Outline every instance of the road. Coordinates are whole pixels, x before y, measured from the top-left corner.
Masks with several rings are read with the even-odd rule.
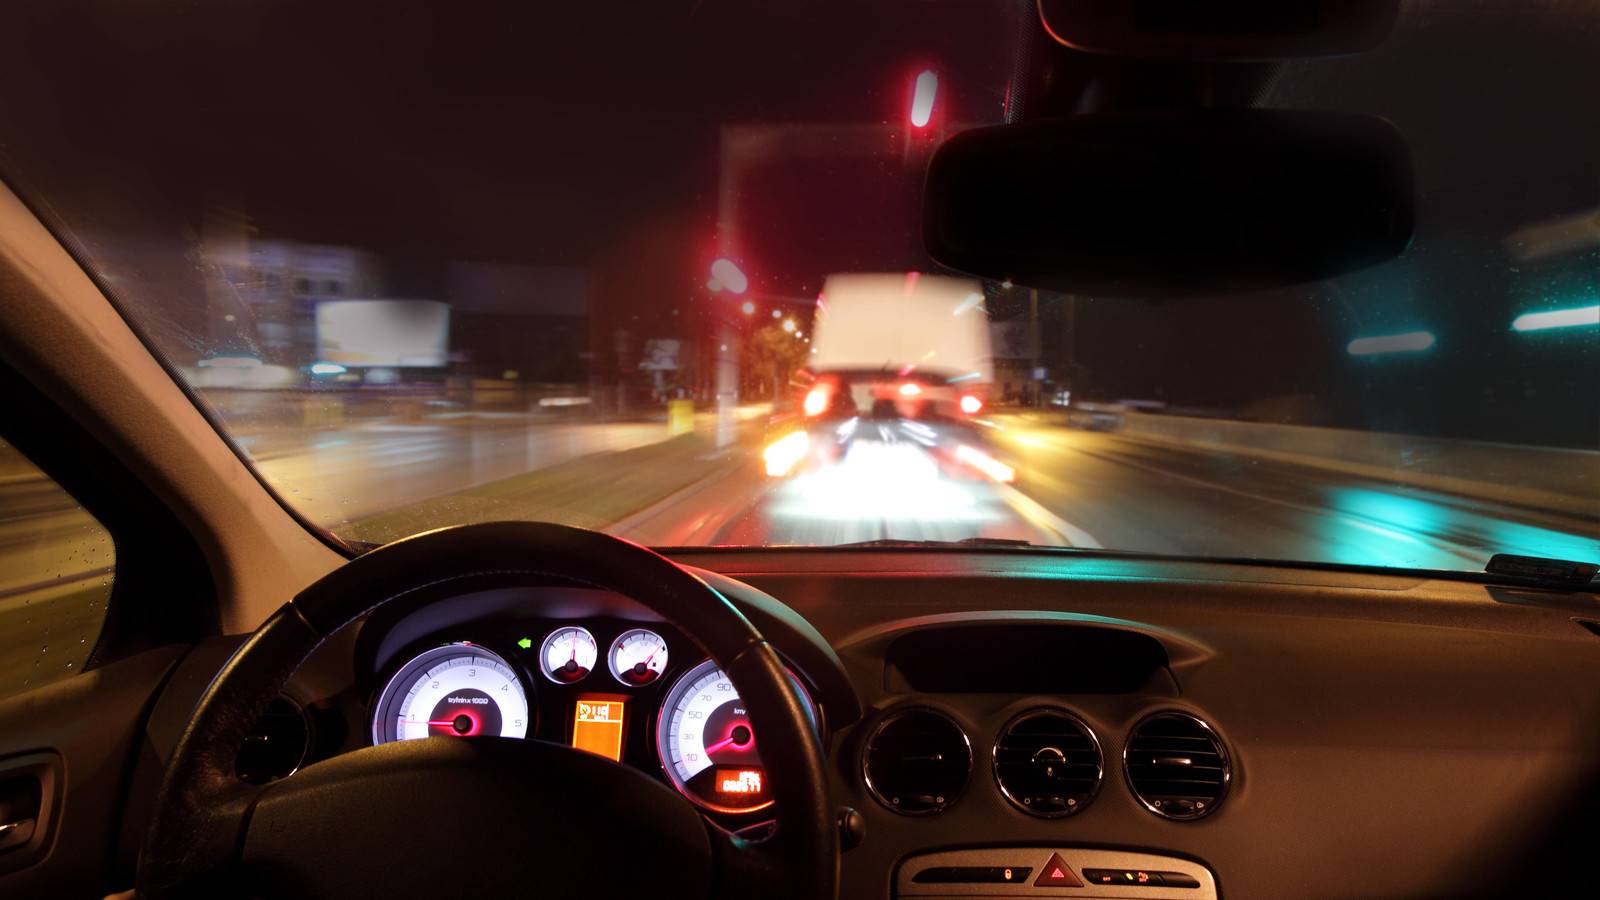
[[[1038,543],[1210,557],[1242,557],[1478,571],[1494,551],[1600,561],[1600,521],[1522,508],[1196,447],[1182,448],[1117,435],[1001,419],[990,440],[1018,472],[1017,487],[945,479],[907,459],[879,460],[851,474],[833,473],[771,482],[753,464],[618,524],[617,532],[655,544],[826,543],[884,538],[910,539],[1019,538]]]
[[[939,465],[913,430],[864,426],[835,464],[780,480],[762,472],[759,409],[748,408],[740,416],[754,425],[754,438],[727,450],[705,477],[609,525],[609,530],[649,544],[825,544],[886,538],[952,540],[973,537],[1021,539],[1036,543],[1203,556],[1233,556],[1450,569],[1481,569],[1490,551],[1582,559],[1600,558],[1600,511],[1590,520],[1462,497],[1245,456],[998,416],[984,446],[1017,469],[1016,487]],[[555,425],[510,417],[470,416],[357,422],[324,429],[280,429],[244,436],[239,441],[288,501],[314,519],[334,526],[509,477],[603,454],[617,454],[616,466],[630,465],[627,451],[659,445],[667,438],[663,421]],[[27,479],[0,480],[0,560],[8,560],[0,594],[26,586],[20,552],[43,553],[53,575],[65,568],[100,569],[105,560],[68,549],[83,527],[65,502]],[[701,415],[696,428],[708,434],[712,417]],[[667,469],[673,460],[652,457],[651,464]],[[417,529],[442,523],[418,520]]]

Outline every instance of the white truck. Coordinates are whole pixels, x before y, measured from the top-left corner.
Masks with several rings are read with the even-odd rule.
[[[807,368],[815,379],[802,404],[808,417],[851,415],[957,419],[977,414],[987,400],[993,377],[989,324],[981,285],[977,281],[912,272],[889,274],[838,274],[827,277],[812,328],[812,354]]]

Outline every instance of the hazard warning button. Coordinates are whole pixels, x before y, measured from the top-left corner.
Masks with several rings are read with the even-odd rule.
[[[1053,853],[1033,883],[1034,887],[1083,887],[1082,883],[1074,874],[1072,870],[1058,853]]]

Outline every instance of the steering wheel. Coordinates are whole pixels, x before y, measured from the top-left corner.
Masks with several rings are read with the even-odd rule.
[[[429,532],[376,549],[335,570],[279,609],[234,653],[200,699],[169,761],[139,863],[136,894],[146,898],[239,896],[358,897],[463,896],[836,897],[839,838],[826,792],[822,745],[777,654],[743,615],[710,585],[646,548],[599,533],[550,524],[509,522],[462,526]],[[370,611],[410,594],[463,582],[503,586],[554,577],[622,593],[663,616],[693,637],[728,674],[746,701],[772,785],[776,826],[764,841],[746,840],[705,819],[677,792],[641,771],[565,745],[503,738],[447,738],[387,743],[328,759],[263,787],[238,781],[233,763],[249,729],[297,669],[328,636]]]

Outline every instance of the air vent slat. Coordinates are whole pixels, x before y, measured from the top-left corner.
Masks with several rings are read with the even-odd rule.
[[[863,756],[863,772],[868,787],[878,801],[891,810],[909,815],[924,815],[939,812],[953,803],[965,786],[971,769],[971,748],[965,734],[955,722],[943,714],[930,709],[914,708],[891,713],[877,727],[868,740]]]
[[[1040,708],[1021,713],[1002,728],[994,749],[994,774],[1002,793],[1014,806],[1033,815],[1055,817],[1073,813],[1085,807],[1098,790],[1103,771],[1103,762],[1098,743],[1086,725],[1072,715],[1056,709]]]
[[[1226,748],[1210,727],[1195,717],[1178,713],[1160,713],[1137,724],[1128,738],[1124,755],[1125,770],[1130,788],[1146,808],[1166,818],[1188,820],[1209,814],[1220,804],[1230,782],[1231,770]]]

